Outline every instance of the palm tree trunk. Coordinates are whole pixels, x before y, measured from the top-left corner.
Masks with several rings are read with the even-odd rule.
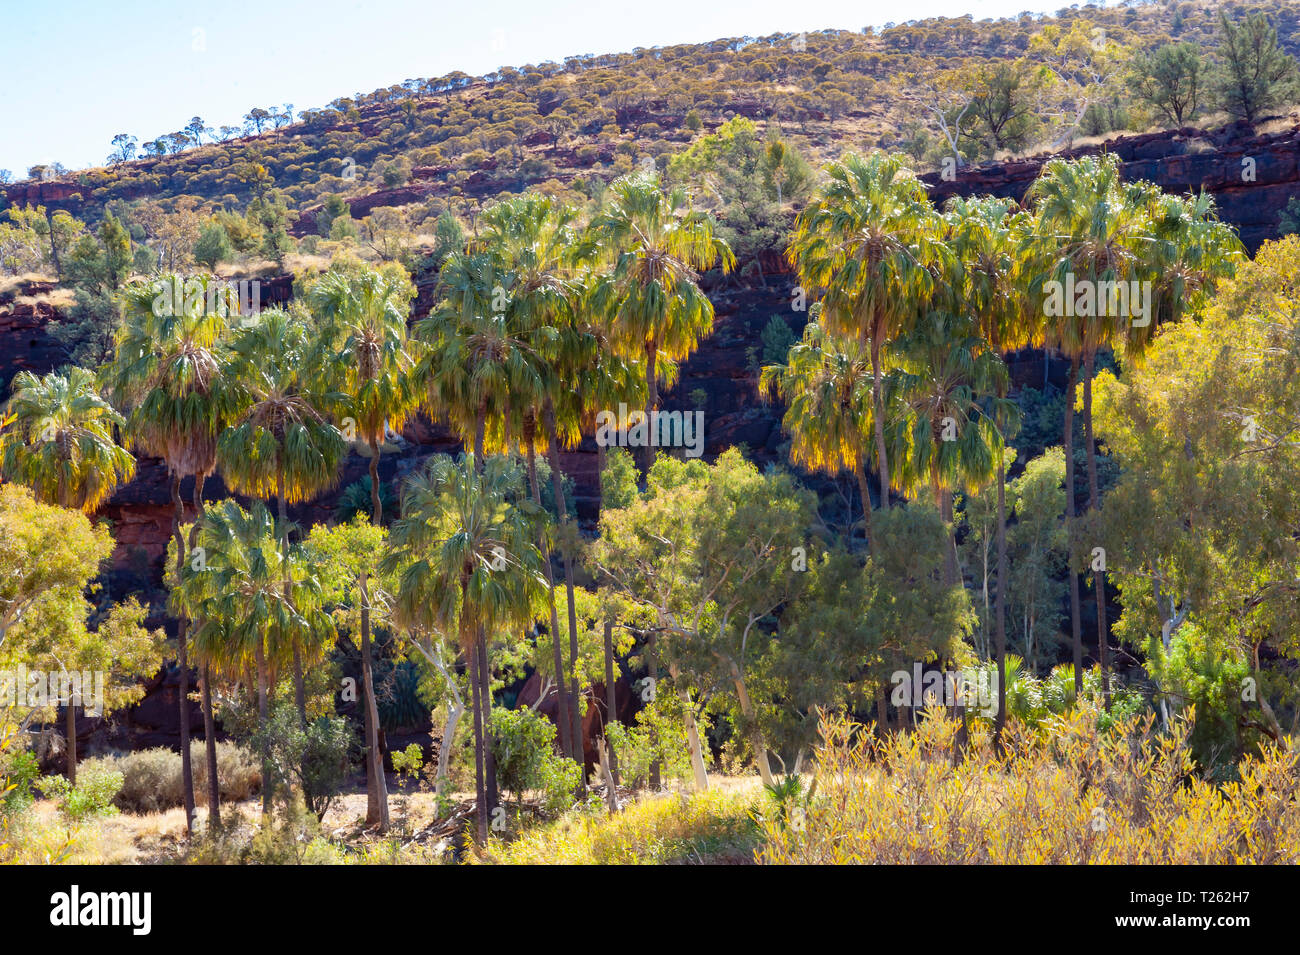
[[[1005,455],[1000,452],[998,465],[997,588],[995,615],[995,648],[998,678],[998,701],[995,719],[995,741],[1000,743],[1005,720],[1005,697],[1006,607],[1008,570],[1006,528],[1006,488]]]
[[[479,669],[481,684],[481,699],[483,730],[486,743],[484,757],[485,791],[490,812],[495,811],[500,802],[494,750],[493,752],[490,718],[493,706],[491,683],[491,670],[485,630],[480,626],[478,633],[478,647]]]
[[[279,524],[282,567],[282,584],[285,600],[292,606],[291,593],[290,560],[285,487],[285,478],[282,465],[281,470],[277,477],[277,501]],[[295,704],[301,726],[306,727],[306,714],[305,685],[300,647],[298,636],[292,638],[292,655]]]
[[[271,766],[269,744],[267,733],[269,718],[268,691],[268,678],[265,651],[265,636],[259,636],[255,649],[255,659],[257,672],[258,716],[262,738],[261,757],[262,814],[264,818],[270,815],[272,795],[271,786]]]
[[[647,670],[653,700],[658,691],[658,671],[657,634],[651,632],[647,641]],[[656,759],[650,763],[648,771],[648,785],[653,790],[657,790],[660,786],[660,762]]]
[[[945,558],[946,572],[951,586],[957,586],[963,581],[958,559],[955,522],[953,508],[952,492],[947,489],[940,489],[940,513],[948,531],[948,544]]]
[[[613,620],[608,618],[604,621],[603,636],[606,694],[606,725],[617,718],[614,670],[615,670],[612,638]],[[598,475],[598,514],[604,514],[603,476],[606,468],[607,456],[605,444],[598,442],[597,451]],[[616,787],[619,783],[619,772],[617,755],[612,746],[607,746],[610,777]]]
[[[482,735],[486,742],[483,752],[485,794],[489,813],[498,805],[498,793],[494,754],[492,750],[489,721],[491,706],[490,664],[487,649],[487,639],[484,627],[480,624],[478,628],[476,646],[474,651],[478,660],[478,675],[482,712],[481,719]],[[476,415],[474,461],[475,474],[482,476],[485,461],[485,435],[487,408],[486,401],[480,401]]]
[[[363,600],[361,621],[362,627],[361,650],[365,700],[364,729],[367,741],[366,773],[367,779],[367,825],[378,826],[381,831],[388,827],[390,818],[382,752],[379,742],[379,727],[373,675],[373,650],[370,638],[371,632],[368,595],[368,578],[364,573],[358,583]],[[372,506],[372,524],[379,527],[382,517],[382,504],[378,487],[378,473],[379,451],[377,440],[372,437],[370,467]]]
[[[187,833],[192,834],[195,803],[190,749],[189,692],[189,675],[187,645],[187,620],[183,615],[179,618],[177,631],[178,649],[177,659],[179,674],[179,720],[182,772],[183,803],[186,815]],[[184,512],[180,489],[181,479],[179,471],[173,471],[171,494],[174,508],[173,531],[177,551],[175,568],[177,580],[182,577],[185,559],[185,540],[181,533],[181,527],[184,521]]]
[[[486,843],[488,828],[488,810],[485,785],[485,739],[480,672],[480,660],[476,639],[467,647],[470,661],[474,736],[475,744],[476,801],[477,836],[480,845]],[[468,599],[468,581],[462,580],[462,640],[465,640],[470,627],[465,609]]]
[[[562,482],[563,473],[560,467],[558,455],[558,431],[553,403],[548,396],[544,408],[545,421],[549,439],[548,455],[551,466],[553,489],[561,526],[560,545],[565,574],[568,615],[569,645],[570,716],[575,759],[585,765],[585,740],[581,731],[582,702],[576,667],[579,651],[576,618],[574,569],[568,538],[571,531],[567,503],[564,496]]]
[[[874,538],[872,519],[872,504],[867,473],[867,462],[865,454],[860,461],[856,474],[863,510],[864,535],[866,539],[868,554],[870,554]]]
[[[606,710],[605,727],[617,718],[613,644],[612,640],[613,622],[609,617],[604,620],[603,637],[606,695]],[[615,786],[619,784],[619,777],[617,757],[612,746],[607,746],[610,776]],[[607,731],[604,737],[608,740]]]
[[[77,752],[76,717],[75,706],[70,695],[65,707],[65,724],[67,771],[67,779],[72,786],[76,786]]]
[[[371,484],[372,524],[379,527],[382,522],[383,510],[379,487],[379,479],[378,475],[380,450],[377,439],[373,437],[370,442],[371,454],[369,465],[369,472]]]
[[[555,596],[555,586],[553,570],[544,538],[544,533],[539,530],[538,546],[544,558],[544,566],[548,587],[551,634],[553,646],[553,660],[556,676],[557,710],[557,721],[562,751],[570,758],[576,759],[569,717],[567,693],[564,683],[564,668]],[[535,422],[531,415],[524,425],[528,476],[534,503],[540,510],[541,506],[540,487],[536,470],[535,439]]]
[[[212,704],[210,664],[205,662],[202,673],[202,708],[205,737],[205,752],[208,778],[209,830],[220,827],[220,789],[217,769],[218,765],[215,734],[215,722]],[[202,492],[207,475],[201,472],[195,475],[192,501],[195,512],[195,521],[191,528],[189,547],[191,554],[196,545],[199,526],[206,515]]]
[[[1100,510],[1100,501],[1092,413],[1092,380],[1095,369],[1095,352],[1090,351],[1085,358],[1084,403],[1085,446],[1089,489],[1089,511]],[[1099,661],[1102,679],[1102,694],[1104,708],[1109,711],[1111,703],[1110,687],[1108,635],[1105,576],[1104,570],[1094,571]]]
[[[646,347],[647,369],[647,392],[646,415],[647,441],[641,452],[642,461],[641,466],[644,475],[648,475],[649,470],[653,463],[655,449],[650,438],[654,420],[653,414],[658,402],[657,363],[657,343],[651,342]]]
[[[889,491],[890,483],[884,425],[883,382],[878,336],[873,336],[870,347],[873,376],[872,390],[874,430],[879,471],[881,506],[882,511],[889,511]]]
[[[1073,565],[1076,502],[1075,498],[1073,442],[1074,396],[1079,364],[1077,356],[1072,358],[1066,392],[1063,444],[1066,472],[1065,480],[1067,500],[1067,537],[1069,548],[1069,560],[1068,575],[1070,586],[1071,625],[1076,701],[1082,697],[1083,663],[1080,610],[1080,598],[1079,579]]]
[[[221,827],[220,804],[220,792],[215,735],[215,724],[212,707],[211,680],[211,666],[205,663],[202,672],[202,703],[204,724],[209,808],[208,831]]]
[[[367,587],[367,575],[362,574],[359,579],[361,601],[361,649],[365,712],[364,727],[366,736],[367,798],[366,824],[382,831],[387,829],[390,821],[386,788],[383,777],[383,766],[378,735],[378,715],[374,689],[371,647],[371,628],[369,599]]]

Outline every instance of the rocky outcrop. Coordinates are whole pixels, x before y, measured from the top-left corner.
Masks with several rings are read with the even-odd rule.
[[[1054,155],[1045,154],[1022,160],[961,168],[949,180],[937,173],[921,176],[936,204],[952,196],[992,195],[1021,199],[1047,160],[1057,155],[1068,158],[1108,151],[1119,157],[1125,179],[1152,181],[1170,193],[1206,192],[1214,197],[1221,219],[1237,227],[1243,240],[1252,253],[1265,241],[1278,236],[1278,215],[1292,196],[1300,196],[1300,126],[1265,135],[1256,135],[1247,124],[1237,124],[1214,132],[1188,128],[1120,138]]]
[[[57,313],[51,302],[39,300],[53,290],[52,284],[44,282],[28,282],[0,298],[0,396],[8,396],[10,381],[21,371],[43,374],[65,361],[65,350],[48,332],[49,323]],[[35,298],[35,301],[17,301],[18,298]]]

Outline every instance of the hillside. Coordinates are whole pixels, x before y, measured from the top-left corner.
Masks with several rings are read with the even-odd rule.
[[[300,110],[251,107],[244,128],[207,129],[198,117],[186,130],[155,136],[123,134],[110,166],[71,173],[44,166],[3,190],[9,205],[52,204],[94,224],[110,206],[121,216],[143,200],[162,204],[158,213],[193,215],[216,209],[246,211],[251,201],[273,190],[288,208],[291,231],[300,238],[318,231],[323,200],[342,197],[356,220],[387,206],[401,209],[400,227],[419,236],[444,210],[468,219],[481,201],[531,187],[589,202],[611,178],[650,162],[664,170],[669,157],[737,115],[776,131],[814,166],[851,147],[908,150],[921,165],[935,165],[946,153],[939,116],[952,113],[952,87],[1006,63],[1044,74],[1031,111],[1006,143],[977,133],[958,146],[969,161],[1063,147],[1118,130],[1141,131],[1161,121],[1133,98],[1127,82],[1135,54],[1170,38],[1214,49],[1218,13],[1267,12],[1285,49],[1300,53],[1300,11],[1284,0],[1162,0],[1114,8],[1076,7],[1051,16],[975,21],[970,17],[914,22],[861,33],[824,31],[570,57],[563,61],[502,68],[493,74],[407,79],[386,89],[339,97],[323,107]],[[136,215],[141,240],[157,249],[167,230],[164,214]]]

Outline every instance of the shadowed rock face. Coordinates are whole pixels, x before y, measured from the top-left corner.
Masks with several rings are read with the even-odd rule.
[[[1237,227],[1242,239],[1253,254],[1264,241],[1277,237],[1278,215],[1292,195],[1300,195],[1300,126],[1269,135],[1256,136],[1247,124],[1240,123],[1215,132],[1186,128],[1121,138],[1094,146],[1007,163],[979,165],[958,170],[954,179],[945,181],[938,173],[921,176],[937,204],[952,196],[991,195],[1021,199],[1044,162],[1057,155],[1072,158],[1107,151],[1119,156],[1125,179],[1153,181],[1170,193],[1207,192],[1214,197],[1222,220]]]
[[[728,447],[743,443],[757,462],[776,461],[785,438],[780,429],[780,408],[763,404],[756,390],[762,355],[761,333],[773,314],[782,316],[798,336],[807,314],[790,310],[794,279],[780,250],[762,255],[763,285],[749,288],[704,277],[716,313],[715,330],[681,369],[677,386],[660,394],[664,410],[704,410],[706,459],[711,459]],[[1171,192],[1206,190],[1215,196],[1221,218],[1237,227],[1252,253],[1264,241],[1277,236],[1277,216],[1292,195],[1300,195],[1300,127],[1263,137],[1237,125],[1213,134],[1188,128],[1132,137],[1063,154],[1072,157],[1108,149],[1120,156],[1126,178],[1152,180]],[[172,518],[168,474],[160,460],[140,459],[136,479],[116,493],[99,514],[112,522],[116,546],[105,589],[114,599],[137,593],[161,599],[162,570]],[[11,377],[23,369],[43,375],[65,361],[64,351],[45,328],[56,311],[46,303],[15,303],[13,295],[0,300],[0,387],[6,395]],[[79,720],[80,734],[103,746],[175,745],[179,737],[176,700],[177,676],[174,666],[157,675],[140,705],[115,718],[111,729],[98,720]],[[1025,160],[964,168],[949,182],[934,174],[922,177],[938,205],[953,195],[992,194],[1020,199],[1049,155]],[[420,416],[407,423],[400,441],[380,458],[380,479],[395,486],[432,454],[457,452],[461,444],[448,430]],[[561,467],[573,480],[579,518],[590,527],[598,514],[597,447],[588,436],[576,450],[560,453]],[[308,503],[289,508],[290,518],[303,526],[331,520],[340,490],[369,474],[367,458],[356,452],[347,458],[335,489]],[[1060,388],[1064,383],[1067,366],[1030,349],[1009,357],[1014,384],[1040,386],[1045,374]],[[292,297],[292,277],[279,276],[261,281],[262,307],[284,304]],[[391,190],[361,198],[353,214],[401,200],[408,190]],[[210,502],[231,496],[216,474],[206,481],[204,498]],[[421,283],[414,310],[421,317],[432,305],[433,284]],[[55,199],[51,183],[36,183],[31,188],[48,190],[30,201]],[[442,170],[422,169],[415,178],[423,186]],[[189,520],[192,480],[181,485]],[[50,286],[20,288],[18,296],[40,295]],[[197,708],[191,716],[191,726],[202,726]],[[171,626],[171,620],[151,620],[152,626]],[[1254,178],[1242,176],[1253,166]]]

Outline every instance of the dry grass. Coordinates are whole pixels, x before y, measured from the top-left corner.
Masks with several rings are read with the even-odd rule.
[[[960,758],[954,759],[959,723],[939,717],[925,720],[914,734],[874,740],[842,720],[823,724],[825,744],[818,750],[815,793],[763,818],[763,860],[771,863],[1014,864],[1170,864],[1295,863],[1300,861],[1300,783],[1295,752],[1278,746],[1240,764],[1241,781],[1218,788],[1196,777],[1189,748],[1190,722],[1181,720],[1167,734],[1154,731],[1149,721],[1098,731],[1096,711],[1081,707],[1040,732],[1017,726],[1009,730],[1005,753],[996,754],[987,729],[978,723]]]
[[[754,777],[735,779],[714,777],[708,792],[643,794],[612,815],[582,809],[570,811],[557,821],[529,828],[516,838],[492,838],[482,855],[470,861],[498,864],[751,864],[760,838],[753,816],[763,798]]]

